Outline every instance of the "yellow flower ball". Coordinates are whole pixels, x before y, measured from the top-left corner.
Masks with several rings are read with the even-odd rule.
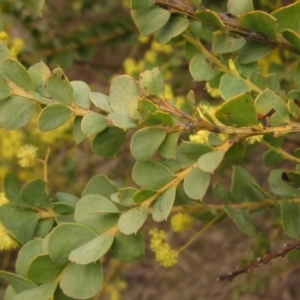
[[[18,243],[17,242],[14,238],[10,236],[5,227],[0,222],[0,250],[7,250],[14,249],[18,247]]]
[[[176,250],[171,249],[169,245],[165,243],[159,247],[156,252],[156,261],[158,261],[162,266],[166,267],[170,267],[176,264],[178,261],[179,252]]]
[[[183,213],[178,213],[174,215],[171,220],[171,225],[174,232],[183,232],[188,230],[192,228],[193,224],[193,219],[189,214]]]
[[[35,159],[37,155],[38,148],[32,145],[26,144],[26,145],[20,148],[17,154],[17,156],[19,160],[19,164],[23,167],[28,167],[32,166],[35,162]]]

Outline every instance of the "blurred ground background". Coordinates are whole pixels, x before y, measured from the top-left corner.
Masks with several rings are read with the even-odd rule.
[[[25,9],[20,1],[2,1],[2,30],[8,32],[11,39],[15,37],[24,39],[24,50],[18,54],[19,61],[28,66],[41,60],[52,68],[58,65],[64,69],[70,80],[81,80],[87,82],[93,90],[108,94],[110,82],[114,76],[125,73],[134,76],[143,70],[159,66],[164,73],[168,93],[180,102],[190,89],[194,90],[198,101],[205,99],[212,101],[206,93],[203,84],[193,83],[188,71],[188,62],[180,45],[160,49],[157,45],[153,44],[154,38],[146,39],[139,37],[131,19],[127,1],[91,0],[65,1],[47,0],[44,18],[40,20]],[[119,265],[115,272],[116,282],[124,280],[128,287],[122,291],[120,299],[129,300],[175,299],[190,300],[231,299],[254,300],[258,299],[275,300],[289,300],[300,299],[300,293],[298,281],[300,265],[296,263],[292,264],[285,258],[280,258],[266,266],[262,266],[249,274],[244,274],[229,282],[216,283],[216,277],[234,269],[240,264],[254,260],[253,252],[257,247],[258,242],[241,233],[229,219],[212,228],[182,254],[177,265],[167,270],[156,263],[153,254],[147,245],[145,257],[139,263]],[[120,185],[127,186],[133,185],[130,173],[134,160],[129,153],[129,139],[116,160],[105,160],[92,153],[88,140],[77,147],[73,142],[70,124],[53,134],[45,137],[36,131],[33,124],[29,124],[19,136],[4,132],[1,141],[8,140],[10,145],[32,143],[39,146],[41,158],[50,144],[52,152],[49,166],[52,192],[62,191],[71,193],[79,196],[84,186],[93,175],[104,173]],[[14,149],[7,150],[1,147],[0,176],[9,171],[16,171],[24,182],[42,174],[38,167],[27,170],[20,170],[14,158]],[[272,227],[272,218],[267,220],[258,215],[255,220],[258,230],[268,236],[272,236],[270,250],[276,251],[292,240]],[[267,186],[267,176],[269,169],[264,167],[260,151],[252,152],[245,167],[263,186]],[[0,255],[1,269],[13,271],[17,251],[2,251]],[[183,245],[192,234],[186,233],[170,237],[170,242],[174,247]],[[231,171],[229,167],[216,177],[225,185],[229,185],[228,175]],[[215,1],[213,9],[225,11],[224,1]],[[148,223],[144,229],[145,233],[156,224]],[[101,299],[117,300],[107,293]],[[284,4],[278,1],[269,1],[273,6]],[[210,193],[205,198],[206,202],[213,201]],[[111,263],[107,262],[106,273],[110,272]],[[168,224],[159,224],[160,228],[168,229]],[[5,286],[2,282],[0,298]],[[295,139],[291,138],[291,144],[294,148]],[[195,228],[201,228],[201,224],[197,223]],[[267,8],[268,1],[260,1],[266,3]]]

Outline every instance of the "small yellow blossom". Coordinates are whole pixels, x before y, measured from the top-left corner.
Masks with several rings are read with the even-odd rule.
[[[125,290],[127,288],[127,284],[126,281],[122,280],[121,280],[114,284],[109,284],[107,288],[107,293],[109,294],[110,298],[110,300],[120,300],[122,299],[122,295],[121,292]]]
[[[183,213],[178,213],[174,215],[171,220],[171,225],[174,232],[183,232],[192,228],[193,224],[193,219],[189,214]]]
[[[151,44],[151,49],[157,52],[160,52],[162,49],[162,45],[155,41],[154,40]]]
[[[24,48],[24,41],[20,38],[14,38],[11,43],[10,49],[10,53],[12,57],[16,57]]]
[[[125,59],[123,63],[123,67],[126,74],[131,75],[133,75],[136,71],[136,63],[135,59],[129,57]]]
[[[269,74],[269,70],[271,65],[282,65],[283,63],[281,55],[281,51],[278,49],[272,50],[271,53],[266,57],[259,60],[258,61],[258,65],[261,67],[263,76],[267,76]]]
[[[145,61],[143,60],[141,60],[137,62],[136,68],[136,72],[138,73],[142,72],[145,68]]]
[[[193,134],[189,136],[190,140],[190,141],[194,142],[203,143],[208,143],[208,137],[210,133],[209,131],[205,130],[201,130],[199,131],[195,134]]]
[[[166,267],[170,267],[174,265],[178,262],[178,258],[179,252],[176,250],[171,249],[169,245],[165,243],[159,247],[156,252],[156,259],[162,266]]]
[[[168,99],[174,99],[174,96],[172,88],[170,84],[165,84],[165,97]]]
[[[167,53],[165,54],[170,54],[174,52],[172,51],[174,51],[172,46],[168,45],[163,45],[162,48],[162,52]]]
[[[8,32],[2,31],[0,33],[0,39],[3,43],[7,44],[8,42],[9,37],[7,33]]]
[[[220,90],[215,88],[212,88],[209,83],[210,82],[206,82],[205,87],[207,91],[213,98],[217,98],[220,97]]]
[[[263,139],[264,135],[258,135],[254,136],[246,138],[247,143],[249,144],[253,144],[257,142],[259,142]]]
[[[144,55],[145,60],[149,62],[154,64],[155,63],[157,58],[157,54],[156,52],[152,50],[148,50]]]
[[[233,59],[229,59],[228,63],[229,65],[229,69],[232,71],[237,71],[236,67],[234,63]]]
[[[166,232],[162,230],[158,230],[157,228],[154,228],[149,231],[149,235],[151,236],[150,244],[150,248],[154,251],[156,251],[161,245],[165,243],[166,237]]]
[[[141,44],[146,44],[149,40],[149,36],[145,36],[139,35],[138,40]]]
[[[18,247],[18,243],[17,242],[14,238],[11,237],[5,228],[2,224],[1,222],[0,224],[0,250],[5,250],[14,249]]]
[[[155,41],[153,41],[151,45],[151,49],[157,52],[163,52],[167,54],[171,54],[173,51],[173,50],[172,46],[168,45],[163,45]]]
[[[9,202],[9,201],[6,197],[4,192],[0,192],[0,206],[1,206]]]
[[[19,160],[19,164],[23,167],[29,167],[33,165],[35,161],[35,159],[37,155],[38,148],[32,145],[26,144],[26,145],[21,147],[18,152],[17,155],[17,156]]]

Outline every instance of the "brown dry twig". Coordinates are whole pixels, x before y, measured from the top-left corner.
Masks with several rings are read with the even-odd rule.
[[[275,252],[268,254],[261,258],[261,257],[257,258],[257,261],[243,267],[238,267],[237,270],[227,273],[229,274],[222,275],[217,278],[218,283],[219,282],[227,280],[230,281],[234,279],[237,276],[241,274],[250,272],[254,269],[264,264],[267,264],[272,260],[279,257],[283,257],[291,251],[295,249],[300,250],[300,241],[298,241],[292,244],[285,244],[282,249],[279,250]]]

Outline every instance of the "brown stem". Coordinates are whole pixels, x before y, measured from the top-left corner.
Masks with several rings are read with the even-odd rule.
[[[292,244],[285,244],[282,249],[279,249],[278,251],[268,254],[263,257],[259,257],[256,262],[254,262],[243,267],[238,267],[237,270],[230,272],[227,274],[219,276],[217,279],[219,282],[227,280],[231,281],[232,280],[237,276],[241,274],[250,272],[256,268],[264,264],[267,264],[272,260],[279,257],[283,257],[291,251],[295,249],[300,250],[300,241],[298,241]]]

